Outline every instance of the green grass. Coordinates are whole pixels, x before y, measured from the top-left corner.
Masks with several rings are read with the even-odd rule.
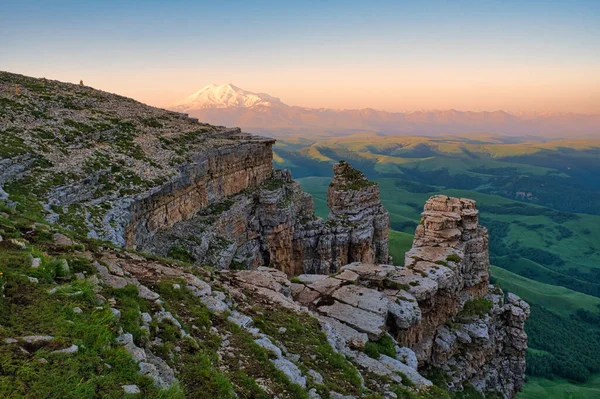
[[[389,235],[389,253],[393,260],[393,264],[401,266],[404,265],[404,257],[405,253],[412,247],[413,240],[413,236],[411,234],[390,230]]]
[[[305,178],[297,179],[304,191],[312,195],[314,201],[315,215],[326,219],[330,210],[326,203],[327,191],[331,179],[326,177],[307,177]]]
[[[600,298],[588,295],[562,287],[543,283],[523,277],[504,269],[495,266],[491,266],[491,273],[496,282],[501,286],[503,290],[512,292],[518,295],[527,302],[539,304],[556,313],[563,316],[568,316],[573,313],[578,309],[582,309],[597,312],[600,306]]]
[[[284,308],[263,310],[257,307],[253,307],[254,320],[257,327],[266,334],[283,343],[285,347],[293,353],[300,355],[304,368],[310,368],[318,372],[323,376],[325,388],[344,394],[359,394],[361,384],[359,374],[353,365],[329,345],[325,335],[321,330],[317,320],[306,314],[297,314]],[[323,387],[315,386],[322,393]],[[282,326],[286,330],[281,330]]]
[[[482,317],[490,311],[493,307],[493,303],[489,300],[482,298],[475,298],[467,301],[464,305],[462,309],[457,315],[458,318],[468,317],[475,316]]]
[[[557,379],[551,380],[534,377],[530,377],[524,387],[523,391],[516,397],[519,399],[593,399],[600,398],[600,375],[596,374],[590,378],[586,383],[580,384],[575,384],[562,379]]]
[[[181,397],[174,391],[162,393],[154,387],[150,379],[139,374],[137,365],[123,348],[114,344],[119,329],[107,304],[98,307],[92,286],[87,282],[73,281],[59,285],[56,294],[49,294],[47,290],[58,286],[53,282],[29,283],[23,273],[30,274],[28,267],[29,250],[12,250],[0,244],[0,282],[4,295],[0,300],[1,338],[40,334],[51,335],[55,338],[47,344],[26,346],[29,353],[20,352],[17,345],[0,342],[0,361],[2,372],[0,376],[0,398],[38,397],[43,398],[73,398],[118,397],[122,395],[122,384],[137,384],[145,397]],[[52,354],[54,350],[65,348],[73,344],[78,345],[79,351],[76,355]],[[84,311],[79,315],[72,310],[77,306]],[[40,363],[41,358],[46,359],[47,363]],[[80,295],[69,295],[80,291]]]
[[[369,341],[365,346],[363,350],[365,354],[372,358],[377,359],[383,354],[393,358],[395,358],[396,353],[395,348],[395,343],[390,336],[385,335],[376,341]]]

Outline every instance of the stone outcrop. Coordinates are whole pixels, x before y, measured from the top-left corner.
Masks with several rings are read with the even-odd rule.
[[[361,172],[352,168],[348,163],[342,161],[334,167],[334,178],[329,186],[327,200],[331,211],[322,231],[315,235],[309,223],[297,233],[297,242],[296,246],[303,249],[303,264],[302,270],[306,273],[333,273],[339,271],[343,265],[353,262],[376,262],[387,263],[391,261],[388,251],[389,214],[381,204],[379,194],[379,187],[376,183],[368,181]]]
[[[208,206],[251,187],[256,187],[271,176],[272,166],[272,147],[274,140],[243,134],[238,130],[234,130],[227,137],[236,140],[232,145],[219,147],[213,150],[196,154],[189,164],[185,165],[175,179],[146,195],[138,197],[128,208],[128,219],[125,231],[125,242],[128,247],[142,247],[156,232],[170,227],[180,221],[189,219]]]
[[[148,106],[127,98],[88,87],[0,72],[0,102],[3,106],[0,116],[0,199],[12,204],[28,199],[26,206],[43,209],[44,216],[51,221],[90,237],[109,240],[118,245],[133,248],[142,246],[156,233],[180,221],[188,219],[207,207],[246,189],[255,187],[271,176],[274,140],[245,133],[239,129],[208,125],[186,115]],[[21,88],[18,96],[14,90],[15,84]]]
[[[378,185],[367,180],[362,173],[352,168],[349,164],[343,162],[334,166],[334,178],[329,188],[328,200],[331,210],[327,221],[315,217],[312,197],[302,191],[298,183],[294,182],[289,171],[274,170],[271,176],[253,189],[248,189],[200,212],[195,216],[154,235],[140,247],[145,250],[166,255],[175,247],[182,247],[198,265],[208,264],[215,265],[219,268],[255,268],[264,264],[279,269],[290,275],[305,273],[326,274],[336,272],[344,265],[355,261],[389,263],[388,246],[389,215],[380,202]]]
[[[356,262],[343,266],[340,272],[330,275],[303,274],[294,278],[289,288],[293,299],[290,303],[304,306],[320,319],[334,347],[358,364],[376,374],[383,375],[390,370],[408,376],[415,383],[422,386],[430,383],[418,371],[433,368],[441,369],[448,377],[449,389],[460,389],[467,382],[482,392],[498,392],[510,399],[521,389],[524,377],[527,337],[524,331],[524,323],[529,314],[529,306],[513,294],[504,295],[500,289],[489,284],[488,238],[486,229],[478,224],[478,213],[473,200],[434,196],[426,203],[421,222],[416,231],[413,248],[407,253],[404,267]],[[381,355],[377,359],[370,358],[360,351],[368,341],[378,341],[388,334],[397,344],[397,358]],[[250,281],[264,279],[265,272],[245,271],[243,277],[246,285],[237,284],[246,290]],[[265,283],[259,283],[263,288],[252,294],[271,298],[275,297]],[[276,298],[279,304],[285,296]],[[288,286],[279,281],[279,287]]]
[[[434,196],[428,200],[403,267],[390,265],[388,250],[389,215],[380,202],[378,185],[343,161],[336,165],[326,200],[331,210],[327,220],[315,217],[312,198],[301,190],[288,171],[272,170],[272,139],[256,137],[234,129],[203,124],[184,115],[157,109],[121,97],[85,87],[0,73],[1,126],[0,198],[9,205],[21,205],[82,236],[107,239],[121,246],[139,249],[219,270],[216,274],[198,266],[195,270],[148,259],[125,251],[81,254],[94,265],[94,275],[76,274],[100,291],[98,276],[103,284],[118,290],[133,285],[153,312],[140,314],[142,329],[151,332],[156,342],[134,342],[126,330],[118,340],[157,386],[168,387],[176,381],[176,369],[169,365],[173,353],[162,359],[157,323],[167,324],[177,341],[198,334],[189,343],[198,346],[204,333],[183,330],[183,323],[165,307],[155,283],[172,279],[173,290],[186,290],[199,302],[194,305],[219,316],[216,325],[228,331],[224,318],[252,336],[255,344],[274,355],[267,360],[290,380],[301,386],[328,377],[299,366],[300,354],[289,351],[274,338],[254,325],[252,303],[315,317],[331,346],[361,370],[357,391],[362,390],[373,376],[381,377],[376,390],[390,398],[388,382],[407,385],[407,379],[423,390],[433,384],[423,375],[433,367],[446,374],[447,388],[459,390],[468,382],[482,392],[497,392],[512,399],[523,384],[527,340],[523,325],[529,314],[529,306],[517,297],[489,284],[488,232],[479,222],[474,200]],[[211,332],[219,336],[218,359],[234,358],[228,367],[239,367],[235,345],[229,345],[232,331]],[[55,231],[49,248],[74,252],[85,246]],[[10,236],[2,245],[27,251],[27,240]],[[369,351],[369,343],[393,342],[384,353]],[[7,88],[15,84],[22,85],[21,95],[12,95]],[[63,258],[59,274],[69,275],[69,263]],[[111,307],[115,319],[121,311]]]
[[[420,360],[427,359],[430,355],[436,328],[451,316],[456,314],[469,298],[482,296],[487,292],[489,280],[488,230],[478,224],[478,212],[475,208],[475,200],[452,198],[444,196],[434,196],[426,202],[421,221],[416,230],[412,249],[405,254],[406,270],[401,278],[393,278],[397,282],[409,284],[413,281],[420,280],[415,293],[423,312],[423,317],[420,324],[405,331],[399,331],[398,336],[399,341],[406,345],[414,348]],[[424,274],[424,279],[418,278]]]

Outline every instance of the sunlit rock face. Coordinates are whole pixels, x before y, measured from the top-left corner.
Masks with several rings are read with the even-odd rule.
[[[529,315],[529,306],[511,294],[506,298],[500,289],[489,285],[488,229],[479,225],[475,200],[435,195],[426,202],[420,223],[416,230],[412,249],[406,253],[405,267],[423,277],[411,293],[417,298],[422,314],[421,320],[407,329],[397,329],[396,334],[398,342],[413,349],[420,363],[440,367],[451,377],[454,384],[469,381],[480,390],[502,392],[508,397],[513,397],[523,384],[525,368],[526,336],[524,329],[524,321]],[[411,284],[411,277],[405,277],[397,281]]]
[[[461,390],[468,383],[481,392],[495,392],[506,398],[513,398],[523,385],[527,344],[524,322],[529,315],[529,306],[513,294],[506,295],[497,287],[489,285],[489,267],[486,229],[478,224],[478,213],[473,200],[434,196],[427,201],[415,236],[413,248],[407,253],[405,267],[378,263],[356,262],[342,266],[339,271],[329,274],[300,274],[285,286],[285,300],[281,295],[282,289],[268,290],[264,280],[273,273],[264,270],[240,272],[236,278],[244,281],[244,289],[277,303],[286,303],[286,307],[307,309],[320,320],[331,344],[349,359],[377,375],[393,378],[394,373],[400,372],[418,386],[432,384],[422,375],[432,368],[438,369],[445,374],[448,389]],[[395,347],[395,358],[385,355],[372,359],[363,353],[368,342],[391,338]],[[263,288],[252,288],[253,281]],[[348,210],[343,206],[331,211]]]
[[[142,249],[167,255],[171,248],[179,246],[185,249],[197,264],[213,264],[220,268],[255,268],[264,264],[279,269],[290,275],[306,273],[326,274],[336,272],[344,265],[352,262],[389,263],[388,246],[389,215],[380,202],[378,185],[367,180],[363,174],[344,162],[334,165],[334,178],[329,188],[328,199],[331,211],[327,221],[315,217],[312,197],[304,192],[288,171],[274,170],[267,177],[262,173],[265,162],[260,162],[255,165],[251,164],[239,180],[246,182],[249,176],[255,177],[256,184],[246,187],[237,194],[229,196],[219,204],[197,211],[193,217],[179,223],[166,223],[163,213],[159,213],[164,229],[143,242]],[[204,191],[211,195],[205,184],[193,193]]]
[[[178,222],[189,219],[208,206],[251,187],[255,187],[271,177],[272,167],[272,147],[274,140],[249,135],[244,142],[237,142],[233,145],[225,146],[212,150],[195,154],[193,160],[185,166],[176,178],[164,185],[156,188],[154,194],[138,198],[129,208],[132,221],[125,229],[126,244],[130,247],[141,247],[156,233],[172,226]]]

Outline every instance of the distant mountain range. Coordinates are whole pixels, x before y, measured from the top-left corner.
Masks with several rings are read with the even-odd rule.
[[[276,135],[307,133],[319,133],[335,135],[342,135],[365,131],[386,134],[438,135],[449,134],[483,133],[524,136],[569,137],[596,136],[600,135],[600,115],[591,115],[556,113],[547,113],[514,115],[504,111],[480,112],[449,110],[435,110],[398,113],[375,110],[370,108],[355,110],[318,109],[287,105],[278,98],[267,94],[250,92],[230,84],[208,85],[185,99],[173,105],[171,109],[186,113],[207,123],[242,127],[245,131]]]

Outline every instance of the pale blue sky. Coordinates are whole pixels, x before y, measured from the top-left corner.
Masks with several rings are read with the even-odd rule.
[[[167,105],[210,83],[230,82],[248,90],[269,92],[290,104],[331,107],[370,107],[394,110],[429,108],[548,110],[600,112],[600,1],[443,1],[421,2],[391,1],[210,1],[0,1],[0,69],[32,75],[77,82],[82,79],[92,86],[121,93],[158,105]]]

